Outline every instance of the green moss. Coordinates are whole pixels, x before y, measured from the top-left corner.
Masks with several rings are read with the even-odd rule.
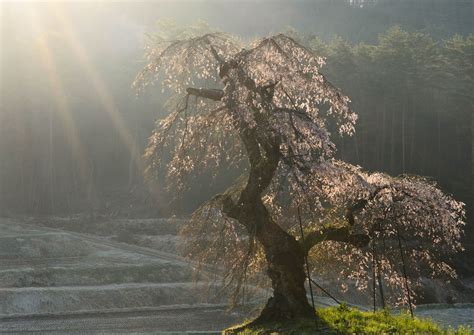
[[[318,321],[305,319],[292,322],[259,325],[245,324],[231,328],[223,332],[223,334],[246,334],[250,335],[277,334],[315,334],[319,333],[340,334],[431,334],[462,335],[473,335],[474,333],[470,327],[460,327],[456,329],[451,328],[445,329],[428,319],[411,318],[409,314],[405,312],[395,314],[387,310],[383,310],[375,312],[367,312],[341,305],[342,306],[318,309],[316,313],[318,317]]]

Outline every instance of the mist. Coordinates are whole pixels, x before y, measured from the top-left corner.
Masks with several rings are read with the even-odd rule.
[[[108,241],[179,254],[176,245],[180,228],[193,212],[207,200],[227,189],[246,167],[225,164],[216,172],[204,170],[191,174],[187,189],[182,191],[168,185],[163,171],[153,182],[145,177],[147,163],[143,156],[158,121],[170,113],[166,106],[171,93],[162,92],[159,81],[144,92],[139,92],[131,84],[149,61],[144,55],[163,26],[170,31],[195,28],[225,32],[246,43],[283,32],[323,56],[327,63],[320,72],[352,99],[350,107],[358,114],[355,136],[335,139],[336,157],[368,170],[397,175],[420,175],[436,181],[443,191],[466,204],[467,215],[462,242],[466,250],[449,260],[463,282],[456,282],[448,294],[440,293],[440,282],[429,283],[423,303],[473,302],[474,250],[474,223],[472,217],[472,140],[474,3],[470,1],[351,0],[289,1],[180,0],[176,1],[98,1],[2,2],[0,6],[0,216],[5,236],[44,233],[39,227],[97,236]],[[9,306],[0,307],[0,318],[12,314],[40,314],[41,310],[11,308],[15,304],[12,299]],[[144,306],[132,291],[128,291],[130,306]],[[353,292],[354,303],[364,305],[372,303]],[[12,222],[29,225],[20,233],[11,227]],[[219,330],[241,319],[231,317],[227,323],[216,325]],[[177,267],[169,271],[193,272],[184,264]],[[154,267],[152,260],[146,260],[140,272]],[[177,290],[165,299],[169,304],[180,295]],[[54,286],[55,279],[38,283],[39,287]],[[146,278],[153,282],[162,276],[161,272]],[[95,240],[94,251],[100,255],[100,243]],[[54,257],[62,257],[64,250],[59,247]],[[187,287],[186,295],[194,297],[193,289]],[[88,250],[85,243],[77,253]],[[330,128],[330,133],[337,134],[337,128]],[[103,285],[116,284],[112,279]],[[144,283],[143,276],[134,281]],[[22,257],[13,253],[8,258]],[[64,237],[67,246],[70,237]],[[30,282],[25,287],[36,286]]]

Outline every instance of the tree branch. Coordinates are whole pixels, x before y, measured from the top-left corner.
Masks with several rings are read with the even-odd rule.
[[[347,227],[340,227],[330,226],[311,232],[307,235],[303,241],[301,241],[303,250],[307,253],[314,246],[325,241],[335,241],[348,243],[360,248],[365,246],[369,243],[370,239],[368,235],[360,233],[356,234],[351,233],[350,229]]]
[[[368,202],[368,200],[366,199],[359,199],[353,204],[347,208],[345,212],[345,216],[350,226],[354,226],[355,222],[355,218],[354,217],[356,213],[364,208]]]
[[[217,89],[194,88],[193,88],[191,87],[186,89],[186,92],[190,95],[203,98],[208,99],[215,101],[220,101],[222,98],[224,94],[223,90]]]

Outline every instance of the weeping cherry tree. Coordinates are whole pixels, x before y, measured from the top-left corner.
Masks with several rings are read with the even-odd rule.
[[[157,123],[145,154],[150,176],[164,170],[168,181],[180,190],[185,189],[190,172],[208,169],[219,169],[222,164],[244,164],[244,174],[224,192],[216,195],[197,210],[184,230],[189,234],[187,255],[203,261],[218,260],[226,278],[238,291],[249,272],[264,266],[274,292],[257,318],[257,322],[302,318],[315,318],[315,314],[307,299],[305,261],[310,253],[318,248],[327,256],[338,260],[349,278],[356,279],[362,288],[366,287],[369,269],[373,268],[373,251],[377,249],[376,270],[388,285],[400,288],[403,297],[411,297],[410,285],[414,285],[422,274],[455,276],[454,270],[445,262],[447,256],[463,249],[460,243],[464,214],[463,205],[441,191],[432,181],[414,176],[391,177],[381,173],[368,174],[360,168],[334,159],[335,148],[329,128],[341,135],[353,135],[357,116],[349,107],[349,100],[319,72],[325,60],[291,38],[282,34],[260,40],[244,49],[225,33],[210,33],[201,36],[172,41],[162,40],[148,50],[148,65],[137,77],[134,85],[139,91],[155,81],[172,93],[168,115]],[[410,268],[399,266],[402,256],[409,260]],[[317,274],[319,264],[314,264],[312,271]]]

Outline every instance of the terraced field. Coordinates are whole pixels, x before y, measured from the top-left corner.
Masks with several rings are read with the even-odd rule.
[[[35,226],[10,220],[2,219],[0,223],[0,332],[7,333],[45,332],[64,333],[97,333],[177,331],[216,331],[239,321],[245,316],[241,313],[227,314],[224,298],[216,299],[204,273],[194,282],[192,264],[171,253],[114,241],[110,238],[100,237],[52,228]]]

